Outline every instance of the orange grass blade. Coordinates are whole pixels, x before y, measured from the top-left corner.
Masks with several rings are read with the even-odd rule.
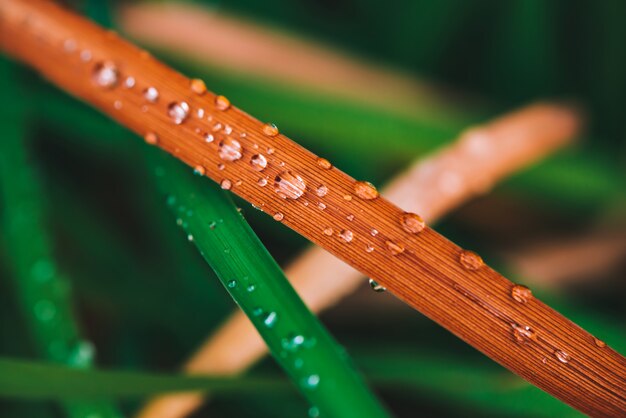
[[[524,166],[537,160],[569,141],[577,133],[580,118],[574,111],[562,106],[546,104],[534,104],[467,131],[456,142],[425,159],[420,159],[383,190],[382,194],[400,207],[422,214],[426,221],[433,221],[460,204],[487,190],[500,179]],[[287,268],[285,273],[298,293],[313,312],[319,312],[334,305],[365,282],[362,274],[320,247],[315,247],[306,251]],[[245,315],[238,309],[190,359],[184,367],[185,372],[193,374],[231,375],[243,372],[267,352],[265,344]],[[146,405],[139,415],[140,418],[177,418],[186,416],[202,404],[203,394],[171,394],[157,397]]]
[[[576,325],[531,296],[522,298],[511,296],[515,286],[470,253],[464,251],[428,227],[416,234],[405,231],[400,221],[404,212],[382,197],[366,200],[358,196],[374,197],[366,188],[357,193],[355,180],[339,170],[320,163],[316,156],[233,106],[225,109],[212,93],[156,60],[143,51],[78,16],[44,0],[0,0],[1,49],[36,69],[57,85],[98,108],[111,117],[205,174],[271,215],[276,215],[285,224],[376,280],[400,298],[490,357],[544,390],[582,411],[595,416],[619,416],[626,410],[626,359]],[[300,176],[306,184],[306,191],[298,199],[283,199],[275,190],[274,181],[277,176],[296,184],[293,174]],[[219,156],[233,156],[224,147],[218,152],[218,144],[227,144],[236,137],[242,147],[242,158],[227,162]],[[177,126],[170,114],[172,104],[186,102],[190,109],[187,118]],[[264,153],[270,161],[260,173],[250,163],[251,156]],[[150,86],[157,87],[160,96],[155,103],[147,101],[141,91]],[[314,191],[323,183],[330,192],[321,198]],[[131,88],[124,87],[127,76],[135,77]],[[215,140],[207,144],[203,139],[211,131]],[[282,188],[290,196],[298,196],[297,187],[290,192]],[[267,178],[268,184],[261,188],[259,178]],[[186,114],[180,106],[173,116]],[[197,109],[204,109],[203,119],[198,117]],[[320,199],[327,206],[323,210],[318,206]],[[376,249],[372,252],[366,252],[368,244]],[[330,228],[334,229],[332,235],[323,233]]]

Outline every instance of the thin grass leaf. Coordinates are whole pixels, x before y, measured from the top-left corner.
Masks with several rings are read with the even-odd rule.
[[[156,177],[164,192],[168,195],[167,202],[177,216],[177,222],[185,231],[218,276],[235,301],[248,316],[267,344],[276,361],[281,365],[309,401],[324,415],[331,417],[383,417],[388,415],[369,391],[350,364],[345,351],[341,350],[317,319],[306,307],[292,288],[280,269],[260,242],[226,194],[217,187],[199,178],[193,179],[190,173],[164,155],[160,155],[157,160]]]
[[[11,103],[11,107],[2,109],[3,138],[0,142],[0,187],[4,204],[2,220],[7,251],[10,255],[10,267],[13,273],[15,293],[22,306],[23,314],[30,326],[37,352],[43,357],[53,361],[81,368],[89,367],[93,360],[93,346],[81,337],[73,312],[69,281],[60,271],[54,258],[51,242],[44,220],[45,211],[36,171],[33,167],[24,142],[27,133],[25,129],[26,121],[23,103],[17,98]],[[117,417],[122,416],[111,403],[105,402],[73,402],[63,404],[70,417],[83,417],[89,414],[97,414],[103,417]],[[11,70],[0,62],[0,66],[8,73],[1,77],[3,91],[10,91]]]

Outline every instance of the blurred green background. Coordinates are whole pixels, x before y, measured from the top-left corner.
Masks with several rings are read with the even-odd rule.
[[[380,185],[412,161],[453,140],[462,129],[536,100],[551,99],[575,102],[586,110],[587,129],[575,144],[503,182],[493,192],[465,204],[436,225],[436,229],[460,245],[477,250],[490,263],[514,280],[531,286],[535,294],[622,353],[626,352],[624,257],[626,190],[626,76],[626,3],[621,1],[461,0],[375,2],[350,0],[234,0],[227,2],[194,2],[212,13],[267,26],[332,47],[344,54],[398,70],[432,88],[435,94],[416,98],[415,108],[359,100],[253,74],[255,68],[232,72],[213,57],[192,56],[146,41],[146,48],[185,74],[203,78],[209,89],[226,95],[235,104],[260,119],[273,121],[290,137],[321,154],[355,178],[364,178]],[[118,370],[173,372],[236,306],[211,270],[173,221],[145,160],[146,144],[99,114],[46,83],[30,70],[2,58],[1,112],[3,125],[0,212],[3,219],[0,252],[0,356],[38,359],[37,343],[48,334],[35,324],[52,314],[52,331],[76,340],[72,365],[86,367],[95,351],[95,367]],[[372,294],[365,280],[363,289],[320,317],[396,417],[428,416],[579,416],[576,412],[504,370],[427,319],[384,294]],[[547,244],[564,247],[621,242],[611,261],[550,283],[524,275],[514,257]],[[194,417],[307,417],[308,406],[294,386],[285,385],[274,391],[236,391],[218,395]],[[305,240],[243,202],[236,202],[267,248],[282,266],[295,257],[308,245]],[[4,417],[61,417],[67,411],[50,401],[28,401],[1,397],[0,414]],[[66,1],[78,11],[123,33],[117,11],[129,2],[93,1]],[[284,380],[281,371],[269,357],[251,371]],[[137,396],[114,400],[123,415],[131,416],[143,399]],[[70,302],[80,329],[73,329],[70,305],[51,313],[41,298]],[[45,284],[29,287],[20,278],[32,274]],[[573,258],[570,263],[586,263],[585,258]]]

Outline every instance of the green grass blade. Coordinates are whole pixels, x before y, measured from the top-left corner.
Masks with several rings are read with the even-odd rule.
[[[218,276],[235,301],[250,319],[265,341],[274,357],[297,385],[304,395],[324,416],[345,418],[352,417],[384,417],[388,415],[366,387],[350,364],[347,356],[337,345],[315,316],[311,314],[289,283],[278,266],[258,239],[227,195],[215,185],[199,177],[195,178],[178,163],[162,154],[157,160],[157,181],[168,196],[167,201],[177,217],[177,222],[185,231]]]
[[[284,391],[289,389],[289,385],[284,381],[273,378],[223,378],[180,376],[171,376],[155,374],[112,371],[82,370],[59,365],[4,358],[0,358],[0,396],[23,399],[53,399],[60,400],[83,399],[97,399],[105,397],[141,397],[169,391],[210,391],[214,393],[250,393]]]
[[[53,361],[79,367],[89,367],[93,359],[93,346],[81,337],[73,313],[69,282],[59,270],[54,259],[51,242],[44,224],[45,211],[36,172],[32,165],[24,142],[26,135],[26,117],[22,101],[16,99],[7,107],[2,109],[3,138],[0,142],[0,186],[3,204],[2,222],[5,241],[14,280],[13,286],[22,307],[23,314],[30,327],[38,355]],[[98,414],[103,417],[116,417],[121,416],[112,404],[105,402],[67,403],[64,407],[70,417],[83,417],[89,414]],[[11,80],[12,69],[0,62],[3,74],[0,89],[8,92],[13,88],[7,80]],[[12,97],[20,97],[17,93]]]

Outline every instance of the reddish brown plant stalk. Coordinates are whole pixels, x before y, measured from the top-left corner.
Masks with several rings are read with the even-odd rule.
[[[424,159],[419,160],[396,178],[381,192],[386,198],[402,207],[423,215],[426,222],[434,221],[456,206],[476,195],[485,192],[500,179],[525,165],[533,162],[560,147],[575,135],[580,124],[578,114],[565,107],[547,104],[535,104],[501,117],[489,123],[473,128],[462,134],[459,140]],[[230,375],[243,372],[267,352],[265,344],[249,320],[241,311],[237,310],[196,352],[185,365],[184,372],[192,374]],[[334,305],[365,282],[361,273],[318,246],[306,251],[286,269],[285,274],[312,312],[319,312]],[[139,414],[139,418],[180,418],[188,415],[202,404],[203,394],[184,393],[160,396],[149,402]]]
[[[364,183],[356,181],[279,133],[275,127],[260,122],[206,90],[202,82],[190,80],[154,59],[147,53],[78,16],[44,0],[0,0],[1,48],[36,69],[55,84],[100,109],[111,117],[232,191],[380,283],[397,296],[487,355],[544,390],[584,412],[594,416],[620,416],[626,409],[626,359],[597,339],[510,282],[483,263],[480,257],[455,245],[428,227],[423,227]],[[321,198],[315,191],[323,184],[329,192]],[[255,163],[259,155],[263,155],[266,164]]]

